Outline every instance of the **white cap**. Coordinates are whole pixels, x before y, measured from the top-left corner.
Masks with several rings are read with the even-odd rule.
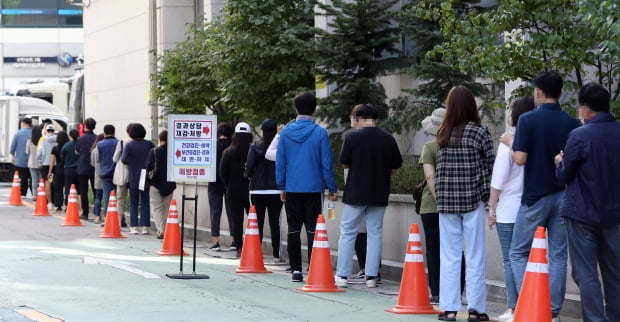
[[[235,133],[251,133],[251,129],[248,123],[242,122],[241,122],[237,124],[235,128]]]

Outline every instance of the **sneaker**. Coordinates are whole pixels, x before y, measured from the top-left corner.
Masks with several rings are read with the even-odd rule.
[[[142,227],[141,232],[140,234],[142,235],[146,235],[150,234],[149,229],[149,227]]]
[[[346,287],[348,286],[348,282],[347,277],[343,277],[336,275],[334,276],[335,284],[336,286],[341,287]]]
[[[376,288],[377,286],[377,281],[376,277],[367,276],[366,278],[366,282],[365,282],[367,287],[370,288]]]
[[[498,317],[498,321],[507,322],[512,322],[513,320],[514,315],[513,314],[513,310],[509,308],[504,312],[504,313],[499,316]]]
[[[237,250],[236,246],[235,245],[234,241],[233,241],[230,246],[229,249],[230,251]]]
[[[365,272],[363,269],[361,270],[356,274],[354,278],[359,279],[365,279]]]
[[[301,272],[299,271],[293,271],[292,276],[292,281],[295,282],[302,282],[303,280],[303,276]]]
[[[437,305],[441,304],[439,302],[439,296],[431,296],[429,300],[430,300],[430,304],[433,305]]]
[[[134,227],[130,227],[130,231],[129,233],[133,235],[137,235],[139,233],[137,229]]]
[[[285,264],[285,261],[282,259],[278,257],[276,257],[273,259],[273,263],[276,264]]]
[[[560,313],[553,313],[552,316],[552,320],[550,321],[555,322],[561,322],[561,320],[559,314]]]
[[[220,251],[221,249],[219,242],[215,244],[209,248],[210,250],[215,251]]]

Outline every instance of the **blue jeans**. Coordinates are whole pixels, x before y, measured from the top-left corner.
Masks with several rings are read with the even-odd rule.
[[[109,198],[111,191],[116,190],[116,186],[113,182],[112,178],[103,178],[102,176],[101,180],[103,187],[103,202],[104,202],[103,206],[104,210],[104,214],[107,215],[107,208],[109,204]]]
[[[514,309],[516,306],[517,297],[518,297],[517,289],[512,270],[509,254],[513,233],[514,223],[496,223],[498,237],[499,239],[502,254],[504,275],[506,288],[507,304],[507,308]]]
[[[386,207],[374,206],[357,206],[344,204],[342,219],[340,227],[340,237],[338,243],[338,257],[336,274],[343,277],[347,277],[352,274],[353,254],[356,238],[359,232],[362,221],[366,216],[367,234],[367,255],[364,269],[366,276],[378,276],[379,267],[381,258],[383,219],[385,213]]]
[[[149,192],[130,188],[130,227],[136,227],[140,226],[149,227],[150,225],[150,219]],[[138,221],[138,211],[140,208],[140,215]]]
[[[480,313],[486,312],[486,292],[485,277],[486,273],[485,258],[485,238],[486,216],[484,204],[480,203],[478,208],[471,212],[459,214],[453,214],[439,213],[440,239],[440,308],[445,311],[461,311],[461,291],[460,282],[463,239],[465,243],[466,273],[466,295],[468,303],[468,311],[475,310]]]
[[[101,216],[101,210],[103,194],[103,189],[94,189],[93,192],[94,196],[93,205],[93,211],[95,216]]]
[[[616,225],[611,227],[597,228],[566,218],[573,278],[580,289],[582,313],[583,319],[588,322],[616,321],[620,316],[620,306],[616,304],[620,296],[620,242],[620,227]],[[603,299],[597,266],[599,266],[602,278],[605,302]]]
[[[533,239],[537,226],[545,226],[547,230],[550,286],[552,306],[552,312],[557,315],[561,310],[565,296],[567,264],[567,235],[565,218],[559,216],[559,206],[563,192],[558,192],[544,197],[530,206],[522,204],[518,212],[514,228],[512,242],[509,254],[515,282],[517,287],[517,292],[520,292]]]
[[[29,168],[30,170],[31,185],[32,193],[33,196],[36,197],[38,192],[38,187],[40,179],[42,178],[40,168]]]

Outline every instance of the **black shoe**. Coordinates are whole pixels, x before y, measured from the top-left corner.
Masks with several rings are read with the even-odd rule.
[[[302,282],[303,280],[303,276],[301,272],[299,271],[293,271],[292,276],[292,281],[295,282]]]
[[[471,310],[470,312],[469,310],[469,315],[467,321],[470,322],[474,322],[491,321],[486,313],[479,313],[475,310]]]
[[[121,222],[121,226],[122,228],[126,228],[127,226],[126,219],[125,221],[125,216],[122,216]]]
[[[285,271],[288,272],[292,272],[292,267],[289,266],[288,269],[287,267]]]
[[[213,251],[220,251],[221,249],[219,242],[217,244],[216,242],[213,246],[212,245],[209,249]]]
[[[456,321],[456,311],[446,311],[438,315],[438,320],[447,321]]]

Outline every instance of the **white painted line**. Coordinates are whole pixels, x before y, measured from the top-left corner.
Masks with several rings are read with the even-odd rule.
[[[85,256],[83,260],[84,264],[97,264],[106,265],[135,274],[136,274],[148,279],[157,279],[161,278],[160,276],[147,272],[141,270],[130,266],[129,267],[130,263],[123,261],[103,259],[89,256]]]

